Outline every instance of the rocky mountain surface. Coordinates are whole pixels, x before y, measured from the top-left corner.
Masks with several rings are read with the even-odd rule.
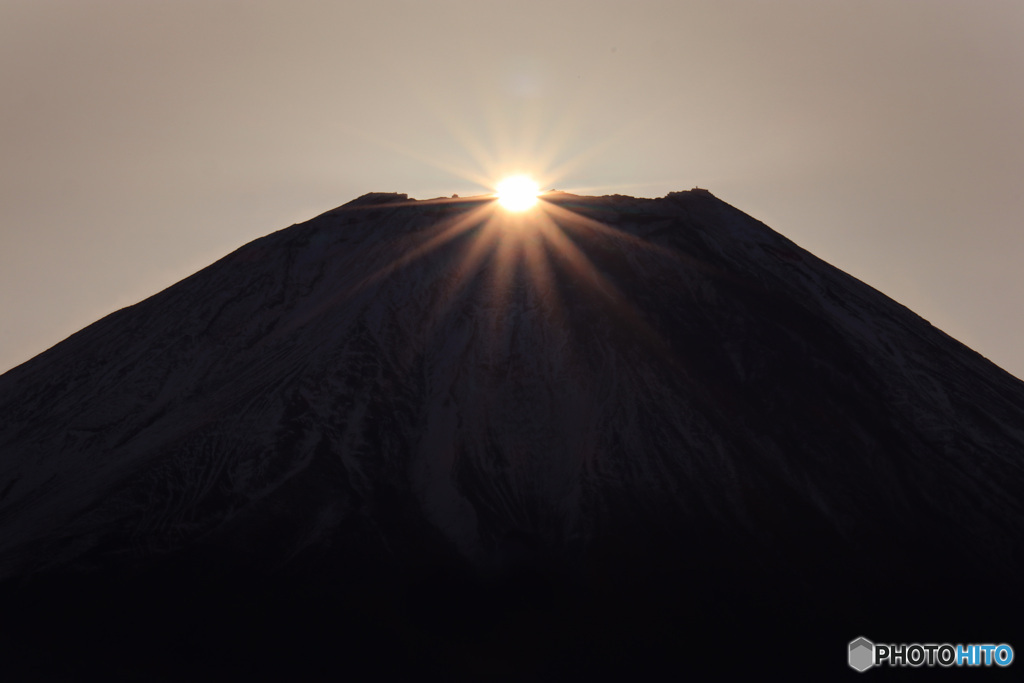
[[[23,671],[74,677],[87,672],[157,680],[289,677],[336,680],[338,672],[559,680],[597,674],[767,668],[781,648],[807,649],[804,663],[845,669],[845,643],[860,635],[893,642],[1012,642],[1021,629],[1024,511],[1024,384],[894,301],[819,259],[704,190],[653,199],[547,194],[532,213],[505,214],[488,198],[417,201],[395,194],[371,194],[303,223],[258,239],[157,295],[106,317],[0,378],[0,634]]]

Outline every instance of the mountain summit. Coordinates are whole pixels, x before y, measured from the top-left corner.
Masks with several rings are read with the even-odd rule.
[[[375,193],[255,241],[142,303],[111,314],[0,378],[0,634],[24,668],[53,673],[124,671],[169,680],[238,673],[335,678],[337,671],[569,679],[588,673],[682,671],[707,666],[771,669],[770,653],[795,647],[821,665],[845,668],[845,643],[862,634],[886,642],[1011,642],[1020,629],[1024,483],[1024,384],[901,306],[701,189],[654,199],[546,194],[535,211],[507,215],[488,198],[415,201],[402,194]]]

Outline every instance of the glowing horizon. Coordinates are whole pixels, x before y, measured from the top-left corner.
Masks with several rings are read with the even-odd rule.
[[[496,188],[498,201],[505,210],[516,212],[524,211],[533,207],[537,204],[540,188],[537,182],[525,175],[517,175],[505,178],[497,183]]]

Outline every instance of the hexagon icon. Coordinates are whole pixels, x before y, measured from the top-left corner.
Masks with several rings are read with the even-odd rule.
[[[849,643],[849,666],[860,672],[863,672],[874,665],[874,644],[862,636]]]

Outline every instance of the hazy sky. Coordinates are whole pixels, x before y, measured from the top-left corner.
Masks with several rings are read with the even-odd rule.
[[[303,2],[299,0],[0,0],[0,372],[21,363],[96,319],[159,291],[256,237],[309,218],[369,191],[402,191],[416,198],[483,193],[503,172],[532,171],[549,187],[584,193],[655,197],[699,185],[895,299],[1019,377],[1024,377],[1024,267],[1024,14],[1022,0],[849,0],[544,2]]]

